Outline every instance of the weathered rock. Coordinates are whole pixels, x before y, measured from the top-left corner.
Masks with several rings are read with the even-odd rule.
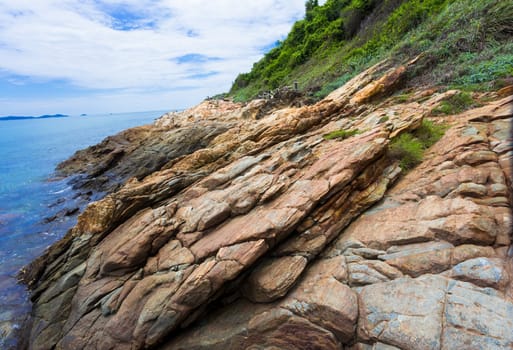
[[[513,85],[508,85],[510,86],[506,86],[500,89],[497,93],[500,97],[505,97],[511,95],[513,95]]]
[[[414,254],[402,257],[387,260],[387,263],[399,269],[403,272],[413,277],[415,277],[425,273],[437,273],[448,269],[451,265],[451,249],[444,249],[442,250],[436,250],[424,253]]]
[[[251,273],[243,289],[244,295],[250,300],[254,302],[270,302],[284,296],[302,272],[306,266],[307,261],[304,257],[298,256],[286,257],[271,260]]]
[[[300,284],[298,288],[294,289],[285,300],[281,303],[281,307],[285,308],[291,311],[295,314],[303,317],[329,331],[333,333],[340,342],[344,344],[349,343],[354,339],[358,312],[356,295],[350,288],[331,277],[331,278],[307,279]]]
[[[233,125],[228,119],[216,122],[212,119],[207,123],[203,114],[203,123],[183,123],[179,125],[166,125],[158,122],[154,125],[150,125],[129,129],[118,134],[107,138],[100,144],[78,152],[72,158],[58,165],[58,171],[62,174],[80,173],[84,174],[74,180],[73,186],[78,189],[90,189],[101,192],[110,192],[116,189],[130,178],[135,177],[139,180],[152,173],[159,170],[169,162],[208,146],[211,141],[218,135],[224,132]]]
[[[452,264],[458,264],[466,260],[473,259],[479,257],[493,257],[496,255],[492,247],[487,247],[472,245],[461,245],[454,248],[452,252]]]
[[[353,248],[355,249],[351,249],[350,253],[354,255],[358,255],[369,259],[374,259],[381,255],[385,253],[384,251],[374,249],[366,248]],[[346,255],[349,255],[346,250]]]
[[[323,328],[319,327],[303,318],[298,317],[291,313],[281,310],[272,310],[270,315],[263,315],[258,319],[254,319],[250,327],[254,329],[255,335],[253,339],[250,338],[247,344],[262,344],[265,348],[284,349],[304,349],[309,348],[321,350],[322,349],[340,349],[341,345],[332,334]]]
[[[440,337],[443,328],[442,321],[447,280],[430,276],[414,279],[399,279],[391,282],[363,287],[359,295],[359,314],[360,320],[358,328],[358,337],[366,341],[378,341],[396,346],[400,348],[413,349],[440,349]]]
[[[455,279],[469,282],[482,287],[491,287],[498,290],[502,289],[508,284],[509,280],[508,272],[507,272],[501,259],[476,258],[474,259],[467,260],[453,267],[450,272],[450,276]]]
[[[351,286],[358,286],[384,282],[389,280],[389,278],[383,274],[367,265],[362,264],[358,263],[352,263],[348,265],[349,271],[349,282]]]
[[[513,305],[510,300],[506,300],[493,290],[478,288],[462,282],[448,281],[446,304],[444,312],[444,331],[441,337],[441,349],[452,349],[464,347],[486,349],[510,349],[513,345],[513,336],[511,330],[513,326]]]
[[[449,199],[441,199],[433,195],[417,202],[407,203],[398,207],[386,208],[364,217],[350,226],[346,232],[344,239],[356,239],[374,249],[386,249],[390,246],[443,239],[455,244],[469,243],[492,244],[495,240],[498,228],[493,216],[493,212],[486,206],[480,206],[469,200],[461,198]]]
[[[397,347],[378,342],[376,342],[371,345],[369,344],[362,343],[358,343],[350,347],[345,348],[348,350],[400,350]]]
[[[443,138],[426,153],[424,162],[396,182],[402,170],[386,151],[391,138],[419,127],[432,108],[455,91],[398,104],[386,99],[377,106],[365,103],[385,94],[404,76],[407,66],[394,69],[381,62],[316,104],[296,107],[256,102],[246,107],[226,101],[207,101],[187,111],[165,115],[154,124],[117,135],[67,161],[61,170],[87,172],[82,185],[114,190],[103,199],[89,205],[71,231],[26,270],[25,278],[33,287],[34,316],[29,347],[35,349],[130,349],[153,348],[180,349],[338,349],[351,346],[356,349],[434,349],[512,347],[512,287],[510,254],[511,196],[511,137],[503,131],[511,120],[510,106],[513,99],[507,98],[461,114]],[[362,131],[346,139],[324,140],[323,135],[341,129]],[[93,159],[91,169],[80,163]]]
[[[352,342],[355,336],[358,308],[356,293],[340,281],[344,279],[344,261],[342,257],[315,262],[303,278],[284,299],[272,304],[254,304],[247,301],[238,301],[213,314],[206,322],[202,322],[167,344],[164,349],[231,349],[250,348],[250,346],[263,347],[274,346],[279,349],[332,349],[340,349],[342,344]],[[326,338],[318,339],[319,335]],[[300,335],[296,332],[305,333]]]
[[[403,276],[403,273],[389,264],[381,261],[373,260],[362,260],[352,264],[351,273],[350,279],[355,279],[354,274],[370,272],[370,275],[376,275],[379,279],[388,280],[399,278]],[[350,262],[346,259],[346,263],[350,264]],[[364,284],[369,284],[368,282]]]
[[[454,248],[454,247],[451,243],[444,241],[433,241],[431,242],[421,243],[401,245],[397,246],[393,246],[387,249],[386,254],[379,255],[378,258],[386,261],[390,259],[398,258],[407,256],[411,255],[420,254],[428,252]]]
[[[360,320],[358,334],[361,339],[367,341],[378,341],[404,349],[452,349],[464,347],[492,349],[505,349],[513,345],[513,338],[511,334],[513,306],[511,302],[503,299],[495,292],[441,277],[427,275],[414,279],[400,279],[390,282],[363,287],[360,293]]]
[[[406,71],[406,67],[403,66],[390,70],[379,79],[371,83],[354,95],[350,102],[358,104],[368,101],[374,97],[378,96],[386,92],[386,91],[390,91],[392,86],[398,83]]]

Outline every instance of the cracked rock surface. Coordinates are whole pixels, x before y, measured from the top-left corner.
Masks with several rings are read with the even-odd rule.
[[[448,92],[399,103],[382,97],[405,75],[411,65],[392,68],[385,61],[362,73],[315,105],[258,110],[259,104],[244,106],[225,101],[208,101],[185,112],[167,114],[150,126],[126,131],[78,154],[62,165],[63,172],[84,174],[80,186],[110,192],[101,200],[90,204],[79,218],[77,225],[21,274],[32,289],[33,321],[30,330],[30,349],[510,349],[513,345],[513,273],[511,241],[512,146],[511,131],[513,97],[506,97],[453,118],[444,137],[427,151],[421,164],[405,175],[387,151],[391,138],[416,129]],[[360,131],[350,138],[328,140],[322,136],[339,129]]]

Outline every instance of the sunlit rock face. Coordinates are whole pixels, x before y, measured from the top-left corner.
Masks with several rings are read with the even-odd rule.
[[[31,287],[34,304],[30,349],[440,349],[510,349],[513,345],[513,281],[511,257],[511,131],[513,97],[504,97],[446,120],[450,125],[444,137],[425,153],[422,163],[405,175],[388,151],[391,138],[416,129],[445,96],[432,90],[415,94],[409,101],[400,103],[386,97],[411,66],[391,68],[382,63],[361,74],[317,104],[295,107],[285,107],[256,102],[246,106],[226,101],[207,101],[187,111],[165,115],[152,125],[126,131],[76,155],[60,167],[64,173],[84,173],[80,187],[110,192],[104,199],[90,204],[67,236],[24,270],[23,277]],[[322,136],[341,129],[360,131],[351,137],[330,139]]]

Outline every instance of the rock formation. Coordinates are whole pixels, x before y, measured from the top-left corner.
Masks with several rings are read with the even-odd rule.
[[[225,101],[207,101],[190,110],[165,115],[153,125],[128,130],[76,155],[59,168],[66,174],[83,173],[76,186],[110,193],[101,200],[90,204],[67,235],[23,271],[23,278],[31,287],[34,304],[29,347],[35,349],[510,349],[513,345],[513,273],[511,241],[511,188],[513,146],[511,136],[513,96],[501,97],[491,94],[487,105],[445,119],[451,126],[443,138],[426,152],[423,163],[405,175],[387,149],[392,138],[419,128],[438,103],[453,92],[421,91],[402,104],[387,96],[415,62],[396,68],[379,63],[314,105],[284,108],[255,103],[245,106]],[[359,130],[356,135],[343,139],[327,139],[322,136],[337,130]]]

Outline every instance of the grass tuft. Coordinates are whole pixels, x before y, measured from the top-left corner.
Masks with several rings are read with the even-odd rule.
[[[435,144],[444,134],[447,129],[447,125],[443,124],[436,124],[431,121],[424,119],[421,126],[418,129],[411,133],[410,132],[401,134],[392,140],[389,146],[389,156],[393,159],[399,160],[399,165],[403,171],[408,171],[412,169],[422,161],[425,150]]]
[[[447,115],[458,114],[470,108],[475,105],[474,101],[469,93],[465,92],[461,92],[456,94],[441,102],[439,106],[432,110],[432,115],[440,115],[444,114]]]
[[[423,149],[421,141],[415,137],[410,133],[404,133],[393,139],[391,143],[389,149],[389,154],[391,158],[399,160],[399,165],[403,171],[407,171],[411,169],[421,162],[422,160],[424,149]]]
[[[357,129],[352,129],[354,130],[339,130],[323,135],[323,138],[326,140],[339,139],[343,140],[353,136],[361,133],[361,131]]]

